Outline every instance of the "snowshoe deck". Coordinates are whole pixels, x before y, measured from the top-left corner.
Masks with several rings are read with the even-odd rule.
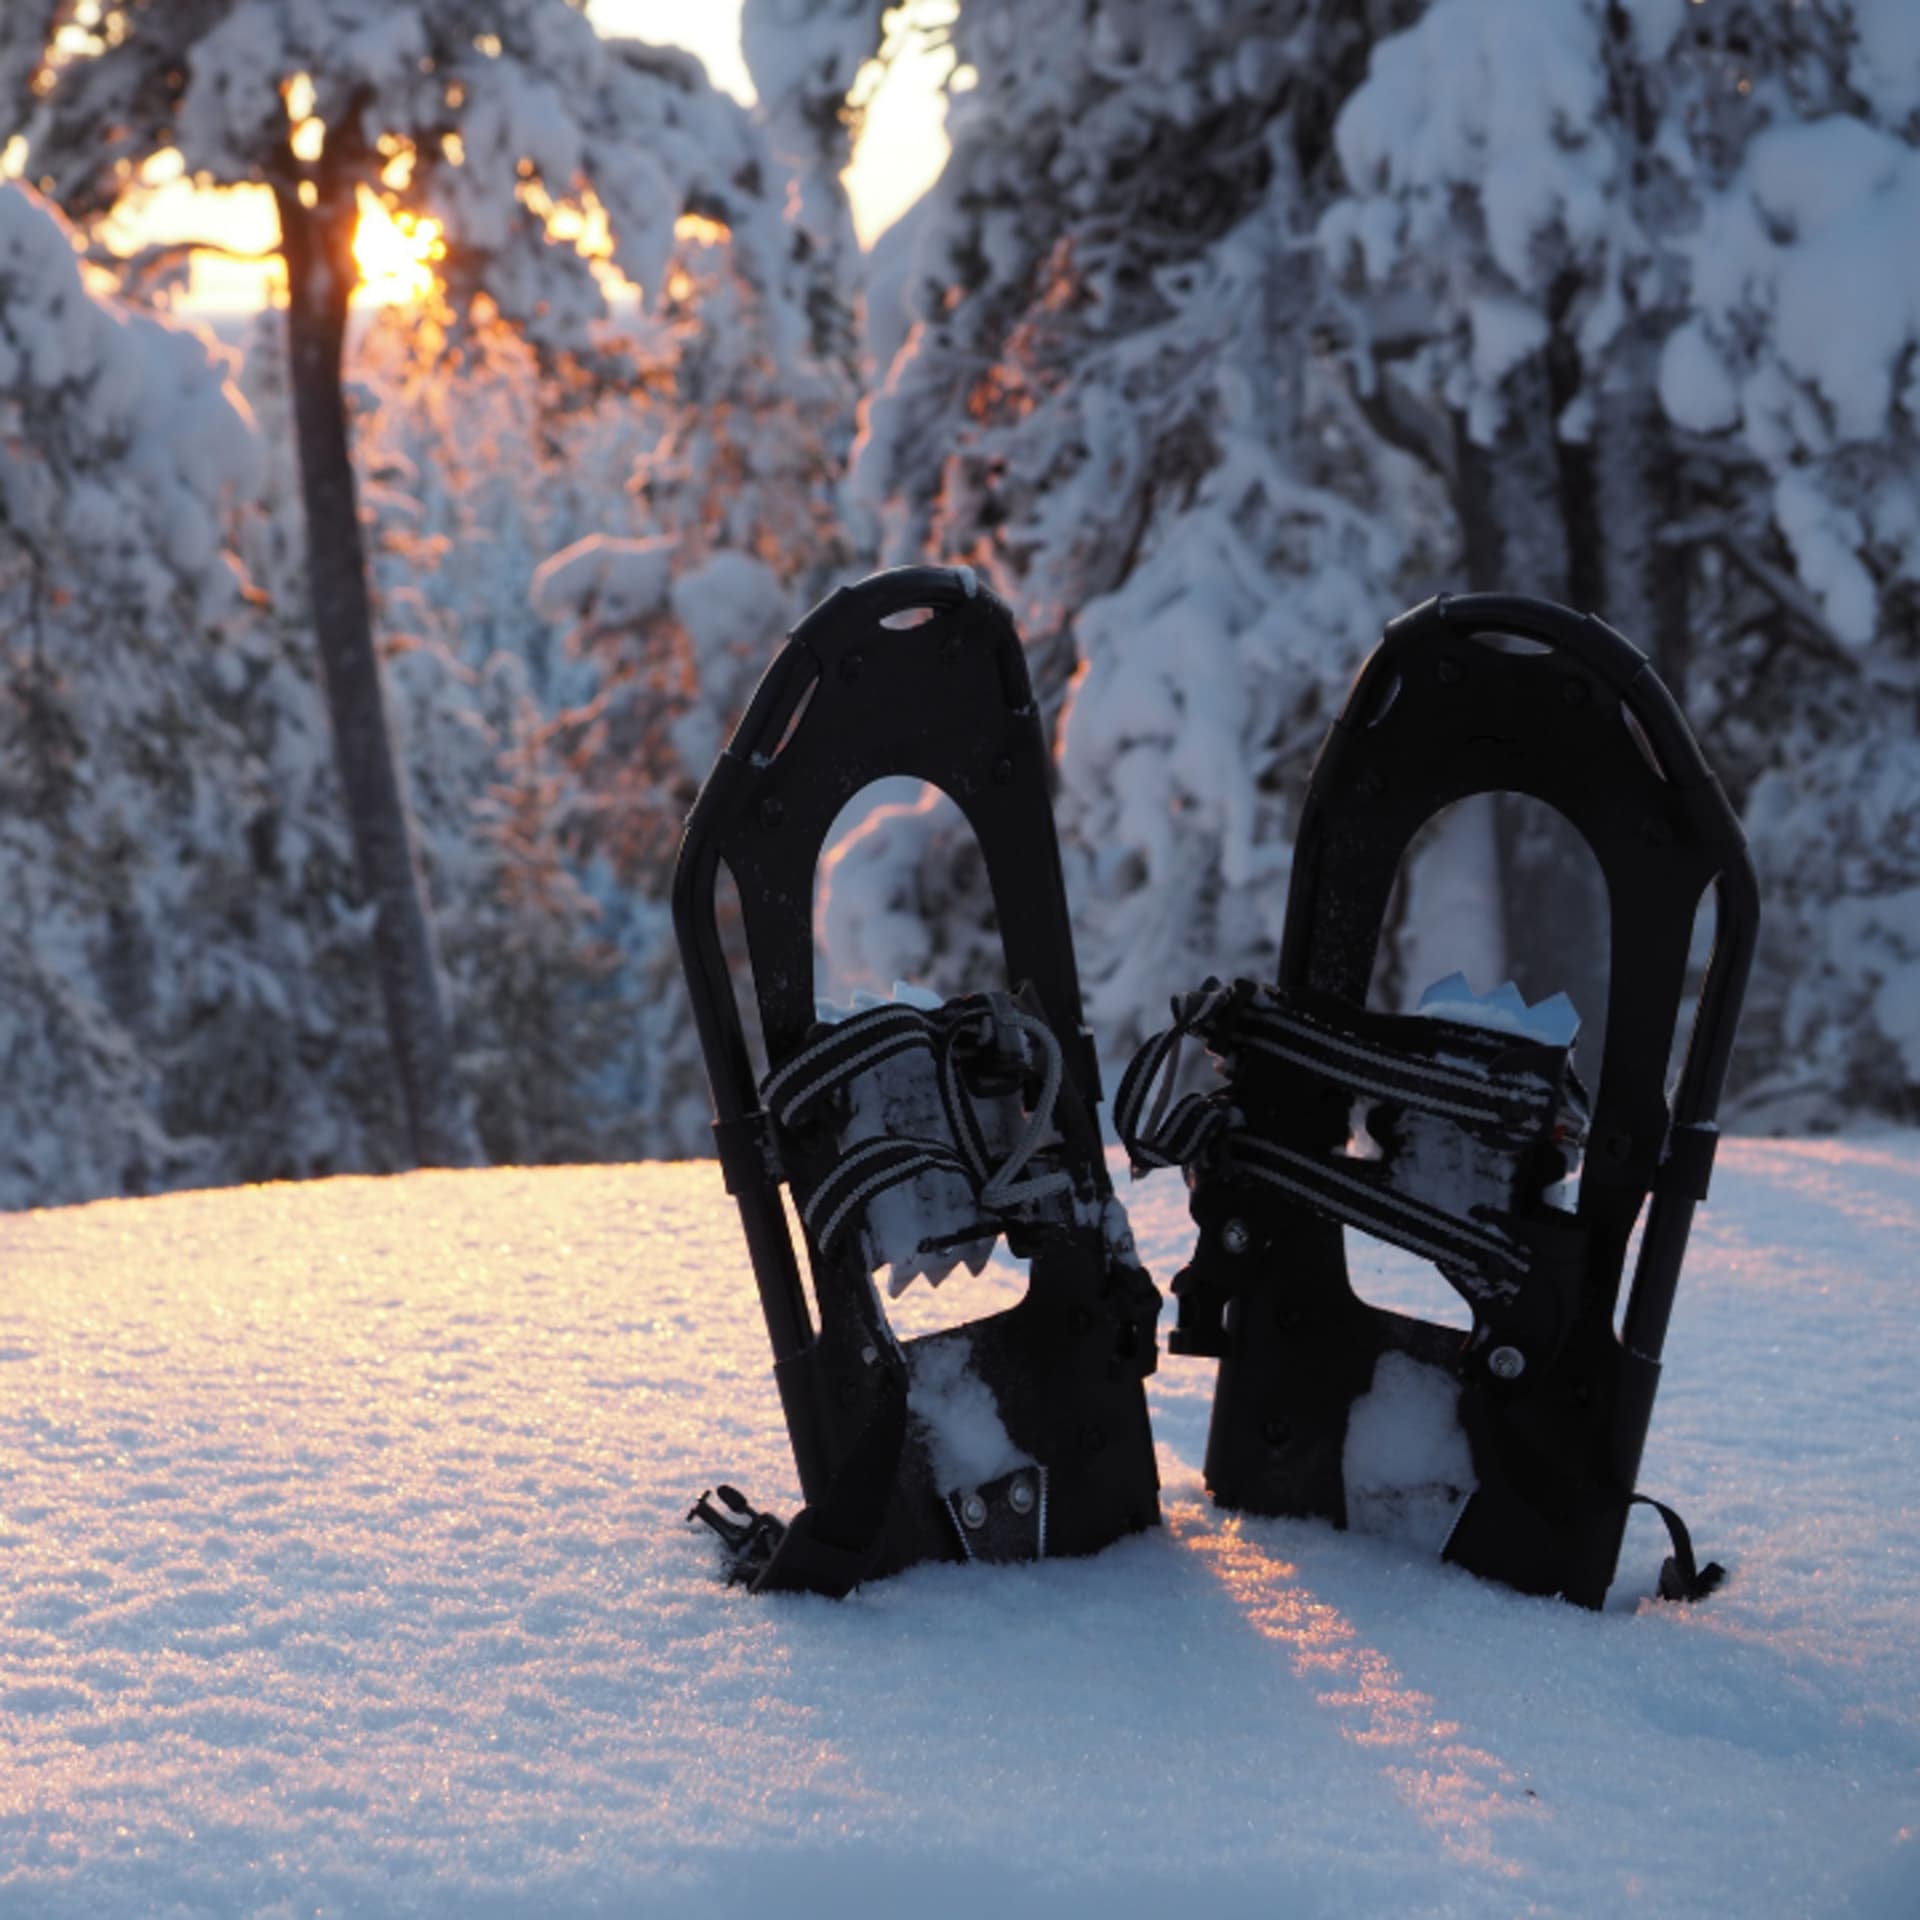
[[[1048,786],[1048,753],[1012,616],[965,571],[912,567],[878,575],[829,597],[792,632],[698,798],[687,823],[673,889],[676,927],[712,1088],[717,1147],[754,1267],[806,1507],[783,1528],[730,1488],[696,1507],[753,1586],[832,1593],[924,1560],[1015,1560],[1091,1552],[1160,1517],[1143,1379],[1153,1370],[1159,1297],[1135,1260],[1101,1155],[1096,1058],[1085,1030]],[[887,1002],[831,1026],[816,1019],[812,901],[822,845],[848,800],[888,776],[918,778],[955,801],[978,840],[992,891],[1009,984],[931,1009]],[[874,1286],[877,1211],[888,1197],[932,1192],[960,1210],[975,1241],[998,1233],[1030,1263],[1028,1293],[1008,1311],[914,1340],[896,1339]],[[757,1081],[719,930],[715,891],[722,862],[735,881],[768,1071]],[[1005,1434],[999,1457],[968,1478],[940,1433],[940,1400],[959,1391],[976,1413],[982,1388]],[[801,1224],[796,1236],[781,1202],[789,1184]]]
[[[1137,1163],[1186,1165],[1199,1241],[1173,1288],[1180,1309],[1172,1350],[1220,1356],[1205,1475],[1218,1502],[1256,1512],[1350,1519],[1345,1467],[1354,1408],[1410,1362],[1457,1384],[1458,1421],[1470,1446],[1472,1487],[1443,1540],[1446,1558],[1521,1589],[1599,1607],[1613,1578],[1659,1376],[1660,1356],[1694,1208],[1705,1196],[1717,1135],[1713,1124],[1756,934],[1757,890],[1739,826],[1673,700],[1639,650],[1598,620],[1519,596],[1437,598],[1391,622],[1332,728],[1312,776],[1295,857],[1276,985],[1209,986],[1176,1006],[1176,1023],[1137,1057],[1116,1100],[1115,1120]],[[1605,1047],[1590,1115],[1566,1045],[1474,1024],[1367,1011],[1368,987],[1397,872],[1420,827],[1451,802],[1493,790],[1530,794],[1570,820],[1598,859],[1611,908]],[[1470,1334],[1386,1310],[1356,1296],[1346,1266],[1345,1228],[1354,1226],[1428,1257],[1473,1311]],[[1714,889],[1717,937],[1670,1110],[1666,1074],[1682,1015],[1696,907]],[[1186,1032],[1204,1038],[1230,1076],[1220,1090],[1148,1106]],[[1664,1584],[1675,1593],[1705,1590],[1683,1528],[1670,1517],[1676,1552]],[[1584,1134],[1577,1213],[1547,1197]],[[1646,1213],[1631,1288],[1620,1298],[1631,1235]]]

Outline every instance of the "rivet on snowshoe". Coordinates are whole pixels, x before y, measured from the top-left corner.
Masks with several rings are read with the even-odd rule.
[[[1245,1223],[1236,1217],[1225,1222],[1221,1230],[1220,1239],[1223,1250],[1231,1255],[1238,1256],[1244,1254],[1251,1244],[1251,1236]]]
[[[1035,1503],[1035,1491],[1030,1481],[1023,1477],[1014,1480],[1007,1491],[1008,1504],[1016,1514],[1024,1515],[1031,1511]]]
[[[1526,1369],[1525,1355],[1517,1348],[1510,1345],[1502,1345],[1493,1349],[1488,1356],[1488,1369],[1496,1378],[1507,1381],[1518,1379]]]
[[[969,1493],[960,1504],[960,1517],[967,1528],[977,1530],[985,1525],[988,1515],[987,1502],[977,1493]]]

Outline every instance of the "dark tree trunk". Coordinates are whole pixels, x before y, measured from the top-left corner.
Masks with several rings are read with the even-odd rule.
[[[341,378],[349,302],[357,276],[352,250],[358,207],[351,177],[322,165],[310,208],[290,178],[275,186],[289,286],[288,325],[289,367],[305,513],[311,607],[338,768],[361,884],[374,913],[373,954],[414,1160],[425,1165],[472,1165],[481,1157],[456,1078],[438,970],[390,735],[372,632],[365,559]]]
[[[1686,547],[1663,536],[1684,518],[1683,463],[1656,391],[1661,329],[1643,321],[1623,337],[1610,360],[1606,387],[1596,403],[1592,466],[1594,475],[1592,540],[1601,574],[1595,609],[1654,659],[1664,681],[1684,708],[1690,647],[1689,555]]]
[[[1561,443],[1555,426],[1566,399],[1551,355],[1542,355],[1517,368],[1507,381],[1508,416],[1493,447],[1478,446],[1460,421],[1456,451],[1459,508],[1469,586],[1474,590],[1530,594],[1579,605],[1599,559],[1589,546],[1586,506],[1593,492],[1585,450]],[[1603,878],[1583,839],[1559,814],[1537,802],[1507,795],[1498,809],[1506,957],[1514,978],[1531,1000],[1564,990],[1583,1017],[1578,1057],[1589,1070],[1597,1070],[1604,1036],[1608,971],[1608,909]]]

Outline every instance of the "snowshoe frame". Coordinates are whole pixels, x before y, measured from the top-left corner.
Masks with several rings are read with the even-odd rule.
[[[1367,1304],[1351,1290],[1341,1225],[1269,1188],[1231,1178],[1196,1181],[1193,1210],[1200,1234],[1192,1263],[1173,1283],[1182,1310],[1171,1350],[1220,1356],[1205,1475],[1218,1502],[1259,1513],[1347,1518],[1341,1465],[1349,1411],[1388,1350],[1455,1372],[1478,1483],[1446,1541],[1446,1558],[1517,1588],[1600,1607],[1617,1567],[1693,1211],[1705,1197],[1717,1139],[1714,1122],[1757,932],[1758,894],[1740,826],[1673,699],[1639,649],[1596,618],[1525,597],[1482,594],[1435,598],[1392,621],[1364,666],[1315,763],[1296,848],[1276,984],[1282,997],[1364,1008],[1393,883],[1417,831],[1445,806],[1478,793],[1530,794],[1567,818],[1597,858],[1609,897],[1610,972],[1604,1049],[1580,1187],[1575,1258],[1533,1278],[1557,1297],[1533,1302],[1532,1323],[1550,1331],[1532,1354],[1493,1339],[1478,1309],[1474,1336]],[[1683,1008],[1695,911],[1710,886],[1716,894],[1715,941],[1670,1112],[1665,1079]],[[1719,1570],[1696,1577],[1685,1531],[1669,1516],[1676,1549],[1662,1588],[1705,1590]],[[1647,1212],[1631,1287],[1619,1300],[1631,1234]]]
[[[775,1374],[806,1506],[788,1527],[766,1526],[738,1494],[722,1540],[760,1556],[736,1571],[757,1587],[833,1593],[926,1559],[1018,1559],[1091,1552],[1160,1518],[1143,1377],[1153,1370],[1159,1296],[1136,1264],[1104,1237],[1115,1216],[1096,1117],[1099,1071],[1085,1027],[1049,791],[1050,759],[1012,615],[966,571],[916,566],[883,573],[835,593],[800,622],[770,666],[687,820],[673,887],[674,921],[713,1094],[717,1153],[740,1216],[774,1353]],[[1007,1231],[1012,1250],[1031,1258],[1028,1294],[1012,1309],[911,1342],[895,1339],[858,1250],[843,1243],[824,1253],[809,1229],[789,1228],[781,1180],[833,1144],[778,1128],[763,1107],[717,918],[717,872],[724,861],[737,892],[767,1061],[775,1069],[795,1056],[815,1026],[813,898],[818,861],[832,826],[851,797],[886,776],[908,776],[939,789],[960,808],[984,856],[1010,985],[1052,1030],[1066,1067],[1054,1121],[1085,1219],[1078,1227]],[[1037,1467],[971,1490],[937,1488],[907,1403],[916,1348],[959,1338],[971,1343],[970,1367],[992,1390],[1009,1435]]]

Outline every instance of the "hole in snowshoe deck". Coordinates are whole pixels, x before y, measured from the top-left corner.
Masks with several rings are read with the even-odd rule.
[[[871,783],[848,799],[828,830],[814,885],[816,998],[844,1003],[856,992],[886,995],[897,981],[909,981],[943,999],[965,991],[1007,988],[1004,957],[997,932],[981,849],[957,804],[936,786],[898,777]],[[936,952],[930,928],[972,923],[978,937],[961,947]]]
[[[1348,1275],[1353,1294],[1367,1304],[1466,1335],[1472,1330],[1472,1311],[1433,1264],[1357,1231],[1345,1234]]]
[[[1623,704],[1620,709],[1621,718],[1626,731],[1649,768],[1664,782],[1670,782],[1670,775],[1660,759],[1644,728],[1629,708]]]
[[[823,1018],[890,999],[923,999],[933,1005],[964,992],[1006,988],[1004,956],[989,915],[983,854],[965,817],[946,793],[924,782],[895,778],[873,782],[848,800],[829,830],[816,879],[816,997]],[[1014,1259],[990,1226],[941,1213],[923,1244],[909,1249],[891,1240],[873,1274],[888,1321],[903,1340],[953,1329],[1014,1306],[1026,1293],[1026,1262]],[[962,951],[934,952],[929,926],[970,919],[982,929],[977,944]],[[933,1117],[894,1114],[890,1130],[909,1134],[926,1131]],[[971,897],[975,911],[955,913],[951,902]],[[912,1203],[904,1194],[894,1213],[903,1221]]]
[[[817,674],[806,686],[794,706],[772,747],[764,756],[768,763],[777,761],[797,732],[818,689],[819,681]]]
[[[743,1038],[756,1081],[768,1070],[760,1006],[749,985],[748,952],[745,925],[739,889],[732,870],[723,858],[718,864],[714,892],[714,916],[718,926],[722,950],[728,963],[728,984],[738,1014]]]
[[[1363,723],[1369,729],[1376,728],[1384,722],[1400,697],[1403,687],[1403,678],[1398,674],[1392,674],[1384,682]]]
[[[1555,651],[1550,645],[1530,637],[1503,631],[1489,629],[1477,631],[1470,636],[1473,641],[1491,651],[1513,656],[1538,657],[1550,655]]]
[[[1666,1083],[1670,1093],[1681,1074],[1700,1014],[1701,996],[1719,934],[1720,906],[1718,887],[1709,887],[1695,909],[1687,961],[1686,985],[1667,1065]]]
[[[1506,883],[1501,903],[1505,972],[1532,1006],[1561,991],[1571,1000],[1581,1020],[1574,1050],[1575,1065],[1592,1094],[1598,1098],[1611,988],[1612,912],[1604,871],[1582,833],[1557,809],[1527,795],[1508,792],[1497,797],[1498,830]]]
[[[1369,988],[1368,1006],[1382,1013],[1417,1013],[1426,998],[1435,1017],[1556,1039],[1577,1015],[1576,1060],[1590,1085],[1600,1064],[1607,989],[1608,907],[1601,867],[1579,831],[1556,810],[1525,795],[1504,792],[1471,796],[1439,811],[1417,837],[1397,871]],[[1434,1264],[1365,1234],[1344,1234],[1351,1289],[1363,1302],[1465,1335],[1473,1326],[1473,1311]],[[1396,1180],[1437,1205],[1456,1205],[1477,1176],[1473,1167],[1454,1164],[1466,1145],[1451,1128],[1414,1126],[1405,1138],[1396,1137],[1394,1111],[1357,1100],[1346,1150],[1348,1159],[1398,1158]],[[1577,1203],[1578,1152],[1568,1153],[1568,1179],[1548,1189],[1551,1202],[1571,1213]],[[1516,1196],[1488,1193],[1485,1204],[1506,1207]],[[1528,641],[1519,650],[1546,652]]]

